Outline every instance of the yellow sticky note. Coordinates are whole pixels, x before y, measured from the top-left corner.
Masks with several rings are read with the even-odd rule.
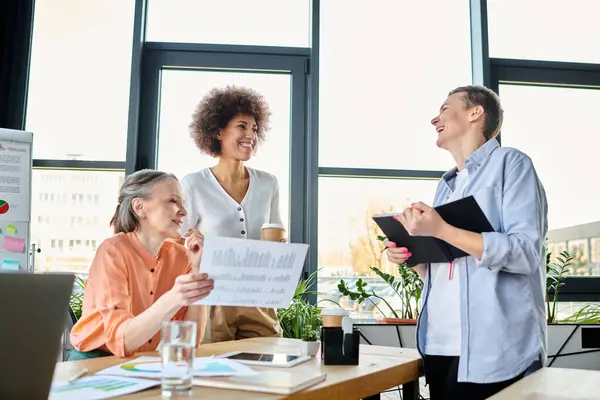
[[[8,224],[7,227],[7,232],[12,234],[16,234],[17,233],[17,229],[16,226],[12,225],[13,224]]]

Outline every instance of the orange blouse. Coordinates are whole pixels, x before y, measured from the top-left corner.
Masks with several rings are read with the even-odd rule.
[[[85,285],[82,316],[72,329],[70,337],[71,343],[77,350],[85,352],[97,349],[109,352],[120,357],[131,356],[125,351],[124,338],[126,327],[130,320],[147,309],[159,298],[173,287],[176,277],[189,272],[190,268],[186,250],[182,245],[166,241],[155,258],[140,242],[135,233],[120,233],[104,241],[98,248],[90,269],[88,278]],[[135,351],[155,351],[160,341],[160,332],[157,332],[148,342]],[[182,321],[188,308],[183,306],[172,319]]]

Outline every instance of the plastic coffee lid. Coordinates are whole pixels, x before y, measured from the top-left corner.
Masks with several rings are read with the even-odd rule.
[[[349,311],[341,308],[326,308],[321,310],[321,315],[332,316],[347,316],[349,315]]]
[[[268,229],[275,228],[285,230],[285,228],[283,225],[275,223],[267,223],[262,226],[262,229]]]

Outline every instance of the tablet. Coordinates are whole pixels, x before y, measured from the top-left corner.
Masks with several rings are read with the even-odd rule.
[[[311,359],[311,356],[288,355],[286,354],[261,353],[239,352],[231,352],[217,356],[221,358],[226,358],[245,364],[273,367],[291,367]]]

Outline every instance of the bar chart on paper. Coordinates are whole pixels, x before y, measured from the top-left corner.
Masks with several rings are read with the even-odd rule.
[[[120,377],[115,377],[92,376],[82,378],[72,383],[64,382],[58,382],[52,385],[49,400],[68,400],[91,399],[105,399],[124,395],[140,391],[160,384],[159,381],[137,379]]]
[[[242,253],[230,247],[229,249],[217,250],[212,254],[213,259],[211,263],[215,266],[230,267],[265,268],[280,269],[293,269],[296,254],[292,249],[287,253],[282,253],[275,255],[270,251],[263,252],[253,251],[249,249]]]
[[[273,308],[286,307],[290,302],[303,269],[308,248],[307,244],[285,243],[234,238],[212,237],[206,237],[204,245],[200,271],[208,274],[215,283],[213,291],[205,298],[195,304],[230,306],[239,306]]]

